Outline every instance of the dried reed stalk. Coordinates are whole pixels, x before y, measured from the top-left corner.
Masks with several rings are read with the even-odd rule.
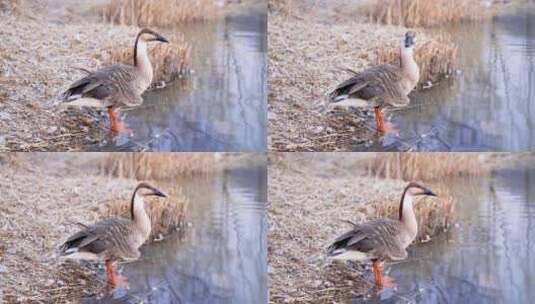
[[[105,21],[125,25],[148,26],[167,26],[182,23],[208,20],[216,16],[217,11],[215,1],[211,0],[148,0],[144,1],[136,0],[112,0],[102,8],[102,16]]]
[[[217,169],[217,162],[214,154],[198,153],[182,153],[178,154],[172,153],[160,153],[156,154],[150,153],[111,153],[100,162],[100,171],[101,173],[117,177],[132,178],[139,180],[167,180],[179,176],[201,174],[207,173]]]
[[[408,27],[429,27],[441,25],[447,23],[457,23],[467,20],[478,20],[483,18],[489,13],[483,6],[482,1],[478,0],[435,0],[431,1],[427,0],[380,0],[372,2],[363,8],[371,21],[386,24],[400,25]]]
[[[485,172],[480,162],[479,155],[467,153],[382,153],[369,162],[368,167],[368,171],[376,176],[387,178],[402,179],[408,181],[430,181],[440,179],[445,177],[466,176],[478,176]]]

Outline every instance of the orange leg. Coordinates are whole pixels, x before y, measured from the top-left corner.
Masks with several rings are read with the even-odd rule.
[[[108,287],[112,289],[116,287],[121,287],[127,289],[128,287],[128,283],[126,277],[115,275],[113,268],[112,262],[110,261],[106,261],[105,264],[106,268],[107,280]]]
[[[107,280],[108,286],[113,287],[111,288],[115,287],[116,283],[116,281],[114,273],[113,266],[111,261],[106,261],[105,264],[106,268]]]
[[[384,117],[382,110],[380,107],[374,107],[377,130],[380,135],[384,135],[386,133],[392,134],[398,136],[399,136],[399,130],[395,128],[396,127],[389,123],[385,124]]]
[[[379,261],[374,261],[373,264],[373,270],[375,281],[376,284],[379,289],[382,289],[383,287],[382,268]]]
[[[110,128],[112,133],[116,135],[117,134],[121,132],[126,133],[124,134],[132,135],[133,131],[118,121],[117,114],[115,111],[112,107],[108,107],[108,113],[110,121]]]
[[[112,132],[116,134],[117,133],[119,132],[119,127],[116,113],[112,107],[108,107],[108,112],[110,123],[110,128]]]
[[[375,113],[375,117],[376,121],[377,130],[380,134],[384,134],[385,132],[384,119],[382,111],[383,110],[379,107],[375,107],[374,109]]]

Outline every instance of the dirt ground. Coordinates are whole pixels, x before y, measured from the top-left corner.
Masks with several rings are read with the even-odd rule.
[[[407,182],[401,180],[379,179],[366,174],[365,163],[373,155],[361,153],[357,156],[350,153],[336,153],[336,158],[329,154],[310,155],[304,152],[293,155],[276,154],[270,156],[269,179],[269,189],[270,207],[268,212],[269,224],[269,241],[268,251],[270,299],[272,303],[322,303],[347,302],[352,298],[364,295],[373,288],[371,272],[362,265],[345,265],[328,261],[325,257],[325,249],[336,237],[351,228],[344,220],[357,223],[372,218],[385,216],[397,211],[401,194]],[[433,188],[442,198],[426,198],[424,203],[416,203],[416,211],[421,229],[418,237],[420,241],[427,241],[432,237],[431,232],[436,233],[448,226],[440,208],[445,203],[454,201],[446,189]],[[439,214],[434,220],[429,214]],[[445,223],[447,225],[438,227],[437,223]],[[432,209],[424,209],[431,203]]]

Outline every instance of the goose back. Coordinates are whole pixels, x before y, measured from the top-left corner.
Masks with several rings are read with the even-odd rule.
[[[72,84],[63,95],[63,100],[68,103],[80,98],[93,98],[101,101],[103,107],[108,107],[112,106],[117,108],[122,107],[129,107],[138,105],[142,103],[141,93],[147,88],[145,83],[138,74],[138,72],[135,67],[121,64],[116,64],[92,72]]]
[[[144,235],[138,229],[131,220],[120,218],[113,218],[107,220],[101,221],[89,226],[73,235],[60,247],[62,256],[68,257],[71,256],[82,256],[86,259],[90,257],[95,260],[133,260],[138,258],[140,254],[138,249],[145,241]]]
[[[379,106],[384,107],[388,106],[395,107],[405,106],[409,101],[406,90],[402,88],[403,75],[401,67],[390,64],[382,64],[354,74],[354,76],[343,82],[329,94],[331,101],[336,101],[339,97],[346,96],[349,98],[354,98],[368,101],[370,107],[375,107]]]
[[[379,219],[358,225],[354,225],[353,229],[337,238],[328,248],[327,252],[329,256],[335,258],[340,255],[341,256],[349,252],[358,252],[368,260],[372,260],[376,259],[381,260],[400,260],[406,258],[407,254],[405,249],[410,243],[408,234],[401,222],[388,219]]]

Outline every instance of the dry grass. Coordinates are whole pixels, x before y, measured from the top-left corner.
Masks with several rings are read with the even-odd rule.
[[[145,209],[151,220],[152,227],[150,239],[157,240],[175,231],[184,225],[185,221],[185,217],[189,200],[183,194],[180,188],[173,186],[169,189],[162,185],[156,185],[157,188],[161,189],[170,196],[167,198],[145,198]],[[96,207],[100,215],[104,218],[122,216],[120,217],[130,218],[130,211],[131,203],[129,199],[115,199],[102,202]]]
[[[370,173],[380,177],[402,179],[408,181],[431,181],[441,179],[448,177],[463,176],[475,176],[483,174],[485,171],[480,160],[480,154],[462,153],[380,153],[368,164],[368,169]]]
[[[105,21],[124,25],[149,26],[167,26],[182,23],[208,20],[216,16],[217,12],[215,1],[211,0],[190,0],[186,1],[180,0],[149,0],[145,1],[125,0],[112,0],[102,8],[102,16]]]
[[[445,78],[451,74],[455,67],[456,56],[457,52],[457,47],[447,36],[439,36],[432,40],[428,40],[421,44],[416,43],[414,50],[414,57],[420,69],[420,80],[418,85],[421,87],[429,82],[435,83]],[[394,46],[378,48],[376,51],[375,64],[392,63],[399,64],[400,56],[398,44]]]
[[[447,23],[457,23],[467,20],[478,20],[484,17],[487,11],[480,0],[436,0],[432,1],[426,0],[380,0],[372,2],[363,9],[371,21],[391,25],[400,25],[408,27],[429,27],[436,26]]]
[[[176,35],[169,44],[157,44],[150,48],[149,55],[154,71],[153,83],[169,82],[181,77],[189,72],[191,60],[191,45],[185,41],[183,35]],[[131,47],[119,49],[113,48],[104,52],[104,59],[107,64],[114,64],[119,63],[133,65],[133,48]]]
[[[134,178],[138,180],[167,180],[174,177],[187,175],[204,174],[211,172],[217,168],[216,156],[211,153],[159,153],[155,154],[151,153],[112,153],[100,161],[99,165],[101,173],[115,177]]]
[[[269,0],[268,5],[268,9],[271,11],[276,11],[285,15],[289,15],[291,13],[292,9],[293,0]]]

